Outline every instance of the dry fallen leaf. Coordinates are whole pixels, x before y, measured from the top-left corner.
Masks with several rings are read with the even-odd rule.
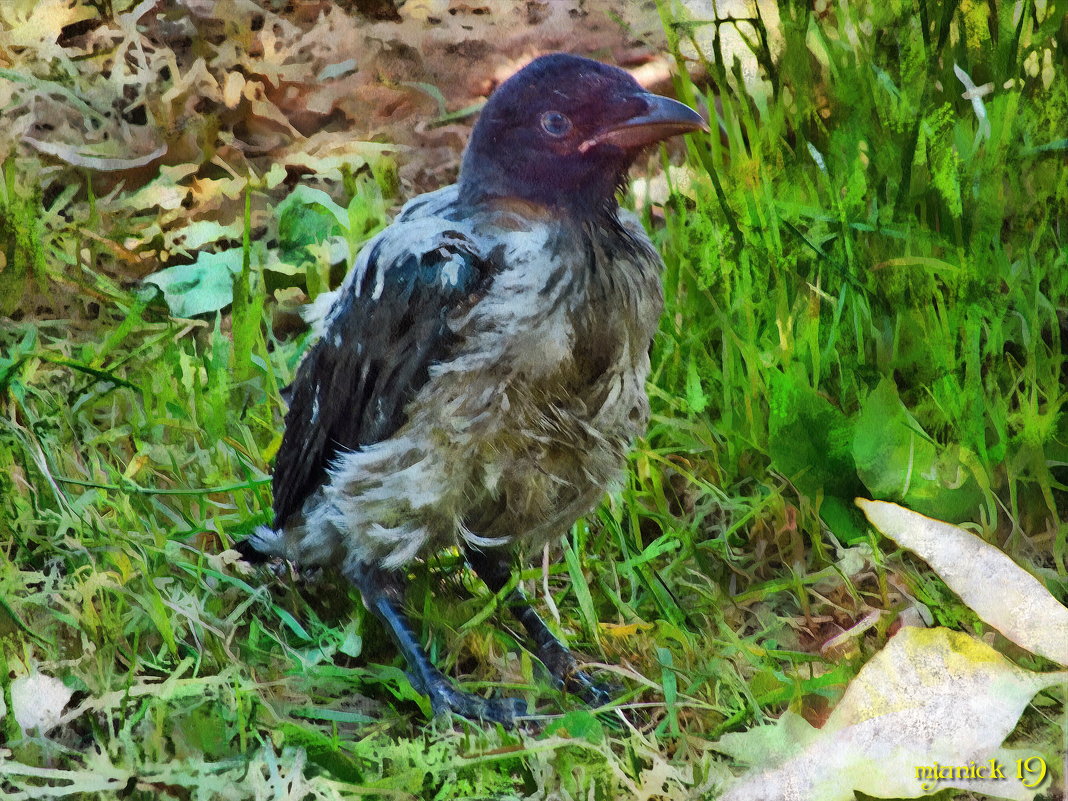
[[[1063,665],[1068,665],[1068,608],[1057,602],[1041,582],[1014,562],[1003,552],[967,531],[947,523],[929,518],[895,504],[857,498],[856,502],[879,531],[924,559],[956,594],[986,622],[1019,646]]]
[[[41,152],[54,156],[73,166],[102,171],[123,171],[145,166],[163,157],[167,151],[166,145],[160,145],[151,152],[142,155],[129,157],[106,157],[80,151],[76,148],[62,143],[44,142],[29,136],[24,136],[23,140]]]
[[[776,724],[722,737],[715,748],[759,767],[742,778],[722,797],[722,801],[812,801],[852,801],[856,791],[879,797],[918,798],[951,786],[996,797],[1028,801],[1050,781],[1036,752],[1000,749],[1033,695],[1044,688],[1068,681],[1068,672],[1038,674],[1019,668],[981,641],[947,629],[904,628],[864,666],[822,728],[817,730],[796,714],[787,712]],[[964,778],[937,778],[937,766],[964,767]],[[991,766],[999,769],[990,777]]]
[[[65,686],[59,679],[39,673],[16,678],[11,684],[11,696],[14,716],[24,735],[29,735],[35,733],[46,734],[60,722],[63,710],[74,692]]]

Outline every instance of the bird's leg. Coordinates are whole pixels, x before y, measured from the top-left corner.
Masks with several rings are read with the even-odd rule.
[[[435,715],[452,712],[468,719],[499,723],[509,728],[515,727],[518,718],[527,714],[524,700],[511,698],[486,698],[460,690],[449,678],[434,666],[417,638],[403,609],[404,599],[404,581],[400,575],[366,564],[360,563],[345,569],[346,576],[360,590],[365,606],[384,622],[409,666],[409,675],[415,688],[429,697]]]
[[[584,671],[569,649],[552,633],[533,607],[521,588],[517,587],[507,597],[505,603],[524,627],[536,646],[537,655],[553,677],[558,686],[577,695],[593,707],[607,704],[612,698],[612,692],[596,682]],[[469,546],[466,550],[466,558],[475,572],[494,593],[499,593],[507,584],[511,576],[510,561],[505,553],[492,550],[479,550]]]

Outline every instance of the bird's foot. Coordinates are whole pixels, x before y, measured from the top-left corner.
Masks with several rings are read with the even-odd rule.
[[[579,669],[567,676],[564,682],[564,687],[570,692],[576,695],[591,707],[600,707],[605,706],[612,702],[621,691],[619,686],[594,680],[586,671]]]
[[[620,688],[596,681],[582,668],[569,649],[555,639],[544,644],[538,650],[539,658],[549,671],[558,687],[576,695],[593,708],[608,705],[619,692]]]
[[[508,729],[514,729],[521,719],[527,715],[527,706],[525,701],[519,698],[503,697],[487,698],[460,690],[445,675],[435,671],[435,675],[428,677],[427,682],[413,682],[418,689],[428,696],[435,716],[454,714],[469,720],[499,724]]]

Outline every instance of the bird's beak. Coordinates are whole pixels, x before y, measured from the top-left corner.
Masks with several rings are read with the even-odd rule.
[[[710,130],[703,118],[687,105],[666,97],[645,92],[641,96],[648,106],[644,112],[607,127],[581,143],[577,149],[583,154],[593,147],[602,144],[609,144],[628,150],[642,147],[676,135],[701,130],[706,132]]]

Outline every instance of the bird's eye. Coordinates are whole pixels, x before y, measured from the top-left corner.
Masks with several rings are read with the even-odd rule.
[[[567,134],[572,128],[572,124],[569,118],[565,115],[557,111],[547,111],[541,115],[540,122],[541,126],[544,131],[551,136],[556,137],[561,137]]]

